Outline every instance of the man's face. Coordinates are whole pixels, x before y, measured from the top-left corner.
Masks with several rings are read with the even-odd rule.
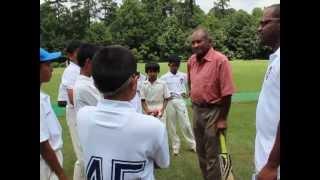
[[[41,63],[40,66],[40,82],[49,82],[51,78],[53,70],[51,63],[52,62],[44,62],[46,63]]]
[[[264,10],[264,11],[262,19],[258,28],[258,34],[262,44],[264,45],[273,47],[280,37],[280,18],[274,18],[273,15],[273,10],[272,8],[268,8]]]
[[[171,73],[176,74],[179,68],[179,64],[177,63],[169,63],[168,65]]]
[[[150,71],[150,69],[147,73],[148,77],[149,80],[154,81],[158,78],[157,77],[158,72],[154,71]]]
[[[210,42],[208,38],[206,38],[204,32],[200,31],[195,31],[192,35],[192,52],[196,54],[197,58],[202,58],[206,54],[210,47]]]

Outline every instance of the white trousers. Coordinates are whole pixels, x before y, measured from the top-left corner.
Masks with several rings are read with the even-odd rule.
[[[51,169],[45,160],[40,156],[40,180],[58,180],[58,177],[56,175]],[[55,153],[60,164],[62,167],[63,161],[63,155],[61,151],[62,150],[59,150],[55,152]]]
[[[194,135],[191,126],[185,101],[181,98],[174,98],[168,102],[166,110],[167,125],[168,127],[169,136],[172,142],[172,146],[173,150],[175,150],[179,151],[180,147],[180,139],[178,135],[177,136],[176,128],[177,120],[179,123],[180,129],[190,148],[195,148],[196,145]]]
[[[67,125],[68,125],[73,147],[77,160],[74,165],[74,171],[73,180],[85,180],[84,165],[82,159],[82,155],[81,148],[79,138],[77,130],[76,113],[75,109],[71,106],[67,105],[66,110],[66,117]]]

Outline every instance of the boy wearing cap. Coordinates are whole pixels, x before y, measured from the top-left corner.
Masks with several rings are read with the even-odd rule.
[[[137,82],[138,78],[136,75],[137,64],[131,51],[120,46],[108,46],[98,51],[92,62],[92,75],[96,86],[103,95],[105,99],[101,99],[96,106],[86,106],[79,110],[77,117],[79,137],[83,151],[87,179],[129,179],[154,180],[154,165],[164,168],[169,166],[169,154],[167,134],[165,126],[156,118],[139,113],[135,110],[129,102],[136,95]]]
[[[184,73],[178,71],[180,64],[180,58],[176,55],[172,55],[168,57],[168,61],[169,71],[160,78],[162,81],[166,82],[168,88],[171,96],[171,100],[168,103],[166,110],[166,116],[168,125],[169,135],[172,142],[172,147],[174,155],[178,155],[180,148],[180,139],[176,132],[176,124],[178,120],[178,122],[182,133],[188,144],[190,149],[195,152],[196,150],[196,145],[193,132],[192,131],[190,122],[188,114],[188,110],[184,98],[187,98],[187,75]]]
[[[147,63],[145,66],[145,72],[147,73],[148,79],[149,80],[144,81],[142,85],[141,92],[141,96],[142,106],[145,114],[152,115],[159,118],[166,125],[164,113],[167,105],[167,103],[170,97],[169,91],[167,87],[166,83],[158,79],[157,78],[158,73],[160,72],[160,68],[159,64],[155,63]]]
[[[63,170],[62,165],[63,160],[62,149],[63,142],[62,139],[62,129],[60,124],[51,106],[50,97],[46,94],[40,90],[40,180],[66,180],[67,178]],[[61,55],[61,52],[50,53],[40,47],[40,89],[42,83],[49,82],[51,78],[53,69],[52,70],[51,62],[58,59]]]
[[[77,54],[77,58],[78,64],[80,68],[80,74],[77,79],[74,85],[73,92],[74,108],[77,113],[80,109],[85,106],[94,106],[97,104],[98,100],[102,98],[102,96],[99,92],[94,85],[93,80],[91,77],[92,71],[92,59],[98,48],[97,46],[87,43],[83,43],[79,48]],[[79,143],[77,143],[78,147],[76,148],[81,152],[77,156],[77,161],[75,162],[73,180],[85,180],[85,171],[83,163],[82,151]],[[76,138],[78,142],[79,136],[76,130]],[[77,124],[75,120],[75,129],[77,129]]]

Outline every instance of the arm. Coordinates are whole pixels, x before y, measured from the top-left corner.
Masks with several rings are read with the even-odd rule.
[[[40,143],[40,153],[42,157],[46,162],[48,164],[52,171],[54,171],[57,176],[59,179],[60,180],[66,180],[67,178],[57,158],[55,153],[51,147],[48,141],[43,141],[45,142]]]
[[[161,115],[160,113],[160,117],[162,117],[164,113],[164,111],[166,108],[167,104],[169,100],[167,97],[165,100],[164,98],[163,106],[161,110],[160,111]]]
[[[191,83],[190,74],[190,70],[189,63],[187,63],[187,77],[188,91],[188,96],[190,96],[191,88]]]
[[[145,99],[141,99],[142,107],[145,113],[149,115],[151,114],[151,112],[148,108],[147,103],[146,105]]]
[[[71,89],[67,89],[68,98],[70,103],[70,104],[74,105],[73,98],[73,90]]]
[[[220,102],[221,104],[221,111],[217,121],[217,129],[220,130],[225,130],[227,127],[227,117],[230,109],[231,101],[231,95],[227,95],[229,96],[224,96]]]
[[[266,164],[259,173],[257,179],[260,180],[276,179],[277,177],[277,170],[280,164],[280,122],[277,129],[277,132],[275,142],[273,147],[270,153],[268,160]]]
[[[157,142],[159,143],[158,145],[154,155],[154,163],[156,168],[166,168],[169,166],[170,162],[169,148],[168,141],[167,131],[163,125],[161,129],[162,129],[161,137],[160,141]]]

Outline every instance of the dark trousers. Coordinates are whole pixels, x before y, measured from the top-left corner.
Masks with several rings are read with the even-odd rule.
[[[220,113],[220,106],[205,107],[201,107],[195,104],[192,104],[193,114],[193,126],[196,143],[198,158],[200,166],[204,180],[221,180],[220,163],[219,165],[218,155],[220,151],[220,146],[219,139],[217,134],[216,123],[218,117]]]

